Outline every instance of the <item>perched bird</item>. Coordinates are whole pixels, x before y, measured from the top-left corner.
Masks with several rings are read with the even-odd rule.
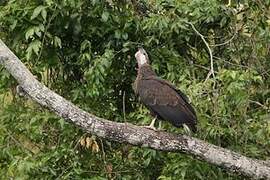
[[[149,126],[147,126],[148,128],[155,129],[154,126],[155,120],[158,119],[169,121],[173,125],[177,127],[182,127],[184,123],[194,132],[196,132],[196,127],[197,119],[195,111],[189,102],[187,97],[183,93],[170,83],[158,77],[155,72],[151,68],[148,56],[146,52],[143,48],[139,48],[135,55],[138,65],[137,77],[134,83],[133,87],[135,92],[139,97],[141,102],[150,110],[151,114],[155,117]]]

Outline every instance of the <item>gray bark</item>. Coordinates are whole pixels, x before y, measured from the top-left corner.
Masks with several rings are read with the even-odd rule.
[[[51,110],[64,119],[73,123],[81,128],[85,131],[97,136],[122,143],[128,143],[136,146],[147,147],[161,151],[176,152],[184,152],[192,155],[196,158],[227,169],[232,172],[236,172],[243,175],[256,179],[270,179],[270,168],[265,161],[249,158],[237,153],[189,136],[169,133],[160,131],[156,131],[126,123],[113,122],[102,118],[97,117],[82,110],[56,93],[52,91],[35,79],[29,70],[25,66],[0,39],[0,62],[6,69],[17,81],[27,94],[35,101]]]

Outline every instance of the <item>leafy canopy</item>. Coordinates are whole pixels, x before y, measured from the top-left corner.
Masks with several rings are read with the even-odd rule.
[[[134,54],[138,46],[142,46],[148,51],[153,68],[162,77],[171,81],[190,97],[197,111],[199,122],[199,132],[194,136],[218,145],[258,159],[269,159],[270,151],[270,117],[269,113],[270,101],[270,70],[269,54],[270,28],[269,1],[241,1],[227,5],[223,1],[213,0],[206,1],[200,0],[111,1],[100,0],[86,1],[88,0],[40,1],[36,0],[18,1],[11,0],[0,2],[0,36],[21,59],[36,77],[47,86],[89,112],[114,121],[129,122],[140,125],[149,123],[151,118],[146,108],[139,104],[131,87],[136,75],[136,65]],[[0,177],[27,179],[31,177],[49,179],[61,178],[84,179],[193,179],[242,179],[242,177],[227,173],[224,170],[194,159],[190,156],[156,151],[108,141],[85,133],[26,98],[18,97],[15,92],[17,84],[2,67],[0,73],[0,99],[2,103],[0,110]],[[205,38],[213,54],[215,76],[205,81],[210,67],[209,52],[201,38],[187,22],[191,23]],[[162,127],[173,133],[183,133],[182,129],[177,129],[164,122]]]

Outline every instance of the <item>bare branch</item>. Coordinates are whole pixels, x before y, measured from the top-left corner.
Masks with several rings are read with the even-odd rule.
[[[235,31],[235,32],[231,38],[224,42],[219,44],[210,45],[210,46],[215,47],[222,46],[227,44],[231,42],[235,37],[237,33],[237,31]]]
[[[237,153],[214,145],[198,139],[184,135],[178,135],[160,131],[154,131],[146,128],[140,127],[127,123],[120,123],[109,121],[105,119],[97,117],[82,110],[56,93],[52,91],[36,80],[30,72],[24,65],[8,48],[0,39],[0,56],[9,58],[1,58],[0,62],[15,79],[28,95],[35,101],[51,110],[61,117],[75,124],[87,132],[97,136],[122,143],[128,143],[137,146],[147,147],[161,151],[180,152],[184,152],[195,156],[195,158],[206,161],[210,163],[227,169],[232,172],[236,172],[256,179],[270,179],[270,166],[264,161],[248,158]]]
[[[247,100],[251,103],[253,103],[258,105],[264,109],[266,110],[270,109],[270,108],[263,104],[257,101],[251,100]]]
[[[206,82],[212,74],[213,78],[215,78],[214,70],[213,61],[213,56],[212,51],[209,45],[202,34],[199,32],[191,22],[185,21],[186,23],[190,25],[197,35],[200,36],[201,40],[202,39],[208,50],[210,58],[210,70],[205,80]]]

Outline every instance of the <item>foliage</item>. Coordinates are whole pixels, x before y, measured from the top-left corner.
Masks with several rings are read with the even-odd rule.
[[[150,122],[148,111],[136,100],[132,87],[136,74],[136,63],[133,56],[138,46],[143,45],[148,52],[155,70],[162,77],[171,81],[189,96],[195,106],[199,120],[199,132],[194,136],[254,158],[269,160],[270,150],[270,91],[269,56],[270,26],[269,1],[249,1],[243,0],[236,4],[227,5],[223,2],[216,0],[205,1],[201,0],[111,1],[100,0],[88,1],[84,0],[46,1],[33,0],[21,1],[10,0],[0,3],[0,36],[20,58],[37,78],[52,89],[91,113],[112,120],[122,122],[128,121],[137,124],[145,124]],[[0,73],[0,97],[2,104],[0,111],[0,179],[10,178],[27,179],[31,177],[39,179],[71,178],[78,179],[239,179],[244,177],[231,174],[222,169],[181,154],[167,153],[112,142],[87,134],[26,98],[18,97],[15,92],[16,83],[2,67]],[[213,53],[215,76],[205,81],[210,65],[209,53],[204,42],[187,22],[191,22],[206,39]],[[177,129],[164,122],[162,127],[173,133],[183,133],[182,129]]]

